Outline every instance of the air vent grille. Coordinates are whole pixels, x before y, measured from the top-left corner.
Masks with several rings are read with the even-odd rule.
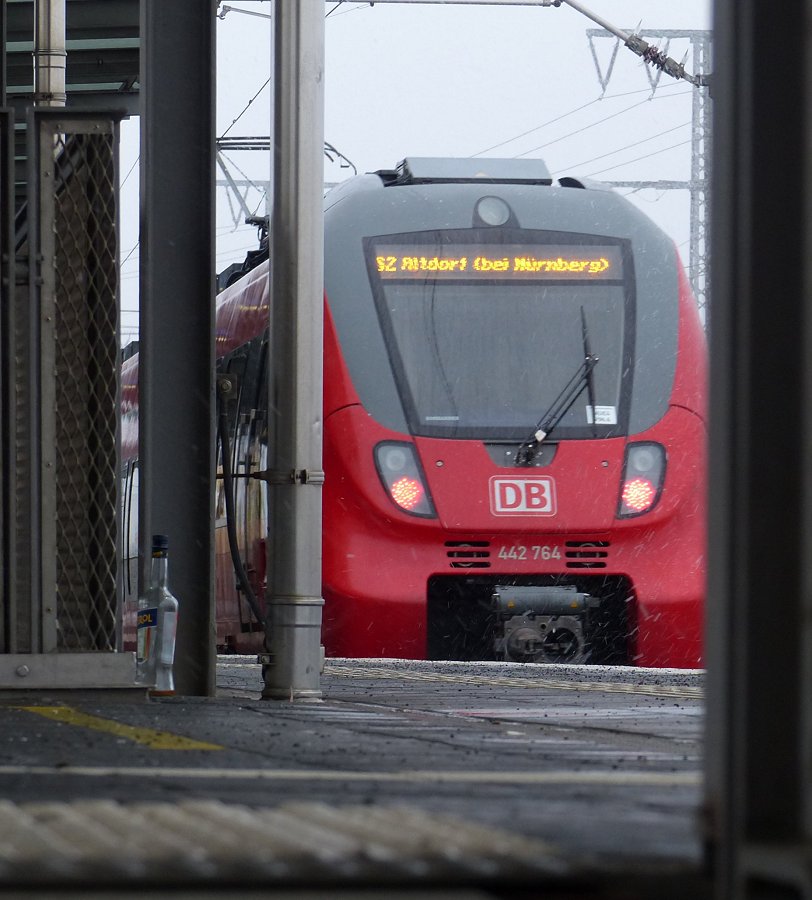
[[[606,568],[610,545],[609,541],[566,541],[565,548],[566,568],[571,569],[599,569]]]
[[[445,541],[446,554],[450,562],[450,568],[457,569],[490,568],[490,543],[486,541]]]

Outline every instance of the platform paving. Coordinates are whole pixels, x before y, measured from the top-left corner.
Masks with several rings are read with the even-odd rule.
[[[216,698],[150,698],[52,692],[0,696],[0,889],[49,891],[128,890],[222,892],[271,886],[303,897],[306,890],[341,892],[444,890],[444,896],[581,896],[632,897],[709,896],[699,829],[703,716],[703,673],[612,668],[328,659],[322,681],[322,702],[262,701],[260,668],[251,657],[220,657]]]

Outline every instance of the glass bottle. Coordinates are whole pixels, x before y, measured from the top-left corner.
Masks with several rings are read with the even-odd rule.
[[[164,535],[153,535],[151,575],[149,587],[145,595],[139,597],[138,612],[136,682],[148,686],[152,695],[174,695],[173,667],[178,609],[178,602],[168,589],[168,537]]]

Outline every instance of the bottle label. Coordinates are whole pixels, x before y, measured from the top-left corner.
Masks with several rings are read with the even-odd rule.
[[[148,608],[138,610],[137,619],[137,661],[142,662],[146,661],[150,655],[154,634],[158,619],[158,612],[157,608]]]
[[[163,665],[169,666],[173,665],[175,646],[177,619],[177,611],[164,611],[163,616],[161,639],[159,650],[159,662]]]

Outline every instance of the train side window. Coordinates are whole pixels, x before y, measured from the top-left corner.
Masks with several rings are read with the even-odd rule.
[[[266,412],[267,386],[267,353],[268,343],[266,337],[262,336],[255,341],[252,352],[253,374],[254,382],[252,394],[252,414],[250,431],[248,435],[247,462],[249,469],[256,469],[261,467],[261,454],[260,445],[263,440],[267,429]]]
[[[247,347],[247,358],[243,376],[243,387],[240,398],[240,414],[251,414],[256,411],[258,398],[264,380],[263,376],[264,372],[263,362],[264,358],[264,343],[261,337],[253,340]]]
[[[137,576],[139,552],[138,541],[139,466],[138,461],[131,459],[126,462],[123,474],[122,499],[122,565],[124,596],[125,602],[135,596],[137,589]]]
[[[251,441],[258,440],[267,449],[267,408],[268,386],[267,370],[268,364],[268,337],[267,332],[260,340],[258,388],[256,403],[256,419],[254,433]]]
[[[264,343],[261,336],[241,348],[242,362],[240,373],[239,398],[234,414],[236,418],[233,423],[232,467],[235,474],[246,476],[252,468],[255,455],[253,451],[254,435],[258,414],[258,395],[264,390]]]
[[[228,418],[229,433],[233,441],[236,436],[237,426],[239,418],[239,412],[243,402],[244,377],[247,364],[247,350],[244,346],[236,350],[224,359],[220,370],[224,373],[236,376],[238,387],[238,402],[228,402],[226,409]]]

